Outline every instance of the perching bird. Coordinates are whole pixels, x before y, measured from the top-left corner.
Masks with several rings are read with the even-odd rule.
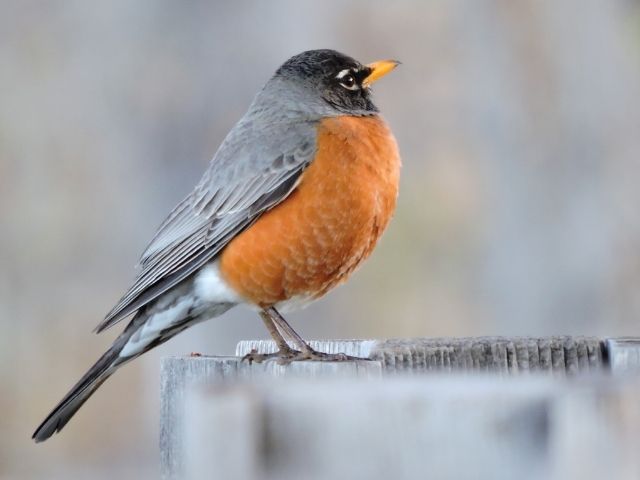
[[[258,93],[246,113],[225,138],[196,188],[167,216],[141,257],[139,274],[129,290],[96,329],[99,333],[134,313],[132,319],[107,352],[96,362],[39,426],[32,437],[40,443],[62,429],[93,392],[122,365],[195,324],[220,315],[240,303],[257,309],[280,351],[270,355],[248,354],[249,361],[261,361],[272,356],[284,362],[299,360],[343,360],[349,357],[315,352],[278,313],[310,303],[344,281],[372,251],[394,212],[398,190],[400,162],[396,141],[371,99],[370,85],[395,68],[399,62],[387,60],[364,65],[334,50],[309,50],[287,60]],[[285,336],[299,349],[288,346]]]

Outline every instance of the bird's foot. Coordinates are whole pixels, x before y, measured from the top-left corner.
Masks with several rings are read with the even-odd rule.
[[[336,353],[332,354],[317,351],[308,346],[302,351],[289,348],[283,349],[273,353],[261,354],[255,349],[243,357],[241,361],[247,361],[250,363],[261,363],[268,360],[274,360],[281,365],[286,365],[296,361],[312,361],[335,362],[361,360],[369,360],[368,358],[364,358],[347,355],[343,353]]]
[[[300,356],[299,358],[295,358],[295,360],[303,360],[314,361],[333,362],[352,361],[363,360],[370,360],[367,358],[357,357],[348,355],[343,353],[330,353],[320,352],[315,350],[308,346],[303,351],[299,352]]]
[[[286,347],[288,348],[283,348],[273,353],[260,353],[255,349],[253,349],[247,354],[242,357],[242,361],[246,361],[250,364],[254,363],[261,363],[268,360],[276,360],[280,364],[287,364],[296,359],[301,352],[300,351]]]

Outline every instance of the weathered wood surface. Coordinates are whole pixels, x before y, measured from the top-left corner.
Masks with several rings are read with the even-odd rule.
[[[250,365],[235,357],[188,356],[163,358],[161,366],[161,420],[160,437],[161,465],[163,478],[181,478],[183,458],[183,449],[185,402],[185,397],[190,390],[205,385],[234,384],[238,383],[257,384],[279,378],[296,379],[309,379],[325,377],[334,378],[364,378],[381,377],[381,367],[379,362],[371,361],[343,362],[338,363],[328,362],[299,362],[284,366],[272,361]]]
[[[384,340],[322,341],[311,342],[312,346],[318,350],[330,352],[343,352],[354,356],[370,358],[381,362],[385,372],[405,371],[420,372],[427,370],[448,371],[488,371],[508,374],[530,372],[576,373],[603,369],[606,363],[606,342],[597,338],[584,337],[559,336],[538,338],[506,337],[454,338],[424,338]],[[262,353],[276,351],[274,342],[265,340],[239,342],[236,352],[239,357],[254,349]],[[634,345],[638,351],[639,342]]]
[[[636,449],[640,447],[640,385],[629,372],[640,370],[640,344],[637,340],[555,337],[546,339],[502,338],[311,342],[319,350],[373,358],[368,361],[331,363],[305,362],[282,366],[273,361],[250,365],[236,357],[171,357],[162,360],[161,453],[163,478],[229,478],[267,480],[297,478],[417,478],[429,473],[430,478],[554,479],[579,478],[640,478]],[[263,353],[273,350],[272,342],[248,341],[238,344],[238,355],[255,348]],[[610,370],[628,374],[606,378]],[[477,377],[459,375],[463,372],[484,373]]]
[[[605,341],[605,349],[608,364],[614,373],[618,373],[625,374],[640,370],[640,338],[636,337],[622,337],[620,338],[610,338]]]
[[[343,478],[377,480],[427,478],[465,480],[487,479],[498,480],[550,480],[614,478],[620,480],[640,478],[640,384],[636,378],[593,378],[567,382],[559,378],[531,376],[508,379],[482,375],[470,377],[432,375],[427,383],[417,376],[370,379],[300,379],[213,386],[195,391],[187,396],[181,441],[183,446],[181,478],[198,479],[278,480]]]

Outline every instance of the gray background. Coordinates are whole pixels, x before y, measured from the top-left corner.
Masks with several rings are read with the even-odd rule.
[[[377,103],[397,135],[404,163],[397,216],[373,257],[347,285],[289,319],[308,338],[350,338],[456,335],[631,334],[638,333],[640,272],[640,4],[635,0],[502,1],[498,0],[366,1],[175,2],[164,0],[77,2],[3,1],[0,5],[0,458],[0,478],[157,477],[159,357],[195,351],[230,355],[238,339],[267,337],[256,314],[240,309],[185,333],[121,371],[93,397],[61,435],[37,447],[28,438],[40,420],[110,343],[120,326],[98,337],[90,332],[131,282],[137,257],[168,210],[192,188],[220,142],[269,76],[287,57],[309,48],[336,48],[366,62],[382,58],[398,58],[404,65],[375,86]]]

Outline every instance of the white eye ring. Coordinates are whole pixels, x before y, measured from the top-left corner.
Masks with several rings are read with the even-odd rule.
[[[338,79],[341,86],[348,90],[354,91],[360,88],[355,79],[354,72],[350,69],[345,69],[336,74],[336,79]]]

